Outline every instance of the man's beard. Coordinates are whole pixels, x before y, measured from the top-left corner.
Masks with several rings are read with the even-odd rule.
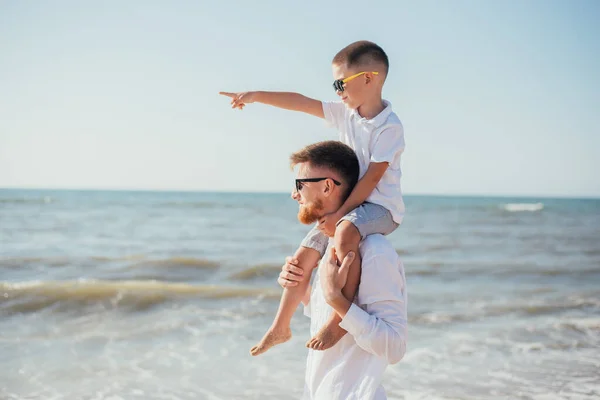
[[[323,214],[323,203],[321,199],[318,199],[313,202],[307,204],[301,205],[298,214],[298,219],[301,223],[306,224],[310,224],[315,222],[319,220],[319,219]]]

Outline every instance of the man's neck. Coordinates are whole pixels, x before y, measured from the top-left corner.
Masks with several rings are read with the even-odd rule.
[[[323,215],[326,215],[338,211],[341,206],[343,205],[343,201],[340,199],[333,200],[333,198],[331,203],[327,202],[324,206],[323,211]]]
[[[383,111],[386,107],[381,97],[379,96],[371,100],[368,100],[360,106],[357,109],[358,114],[362,117],[366,119],[373,119]]]

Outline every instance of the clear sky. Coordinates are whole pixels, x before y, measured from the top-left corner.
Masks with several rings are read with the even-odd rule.
[[[562,196],[600,196],[600,2],[596,1],[336,1],[255,1],[156,1],[138,0],[90,2],[65,1],[0,1],[0,187],[269,191],[289,191],[293,185],[293,175],[288,166],[288,155],[306,144],[337,136],[318,118],[253,104],[241,111],[229,109],[229,99],[219,96],[218,91],[269,90],[297,91],[320,100],[335,100],[330,62],[337,51],[354,40],[373,40],[387,51],[392,66],[383,92],[404,124],[407,147],[403,159],[403,191],[410,194],[456,194]]]

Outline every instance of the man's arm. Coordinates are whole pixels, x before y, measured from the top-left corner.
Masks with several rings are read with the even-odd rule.
[[[324,118],[322,102],[305,96],[298,93],[288,92],[252,91],[248,92],[233,93],[227,92],[220,92],[220,94],[231,98],[232,108],[238,108],[242,109],[247,104],[256,102],[265,104],[284,109],[303,112],[320,118]]]
[[[342,295],[341,288],[345,285],[348,269],[353,257],[346,256],[340,267],[334,250],[320,266],[321,284],[326,301],[342,318],[340,326],[353,336],[357,344],[364,350],[378,356],[383,357],[391,364],[395,364],[401,360],[406,352],[407,332],[407,309],[404,279],[403,275],[384,254],[363,258],[363,266],[369,265],[369,272],[361,277],[361,287],[359,291],[359,301],[366,303],[366,311],[349,301]]]
[[[391,364],[397,363],[405,356],[407,337],[407,323],[405,302],[397,298],[396,300],[376,302],[366,306],[366,311],[354,304],[342,304],[338,299],[339,305],[335,302],[329,303],[342,318],[340,326],[353,336],[356,342],[363,350],[384,358]],[[348,301],[342,296],[344,300]]]

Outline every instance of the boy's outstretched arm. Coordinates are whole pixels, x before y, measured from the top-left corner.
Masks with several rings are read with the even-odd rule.
[[[256,102],[265,104],[288,110],[303,112],[320,118],[324,118],[322,102],[305,96],[298,93],[288,92],[249,91],[245,92],[232,93],[228,92],[220,92],[219,94],[232,98],[231,102],[232,108],[236,108],[243,109],[245,105]]]

